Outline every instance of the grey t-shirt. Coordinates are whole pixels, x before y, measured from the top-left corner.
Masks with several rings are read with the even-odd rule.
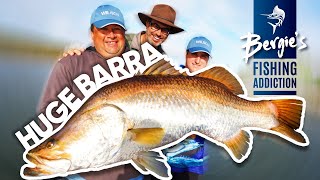
[[[110,71],[105,58],[102,57],[93,47],[89,47],[80,55],[68,56],[63,58],[55,64],[50,75],[44,90],[38,106],[37,112],[40,113],[44,112],[48,104],[54,100],[58,100],[57,95],[67,86],[74,95],[82,100],[84,97],[80,90],[76,86],[73,82],[75,78],[84,73],[88,75],[93,82],[94,80],[92,67],[98,64],[102,66],[104,69],[110,73]]]
[[[58,100],[57,95],[67,86],[73,94],[78,98],[83,99],[84,97],[80,90],[76,86],[72,81],[80,75],[84,73],[88,75],[93,82],[94,79],[92,67],[98,64],[102,66],[104,69],[110,73],[110,70],[107,64],[107,59],[103,58],[95,49],[94,47],[89,47],[80,55],[68,56],[63,58],[55,64],[54,68],[53,68],[43,92],[42,96],[37,109],[38,114],[44,112],[48,104],[53,101]],[[130,165],[126,165],[100,171],[98,172],[94,172],[82,173],[81,176],[89,180],[92,179],[121,179],[125,180],[136,177],[141,174]],[[53,124],[56,129],[59,125]],[[125,51],[130,50],[127,46]]]

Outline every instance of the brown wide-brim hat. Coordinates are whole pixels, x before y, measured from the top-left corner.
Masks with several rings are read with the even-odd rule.
[[[149,15],[142,13],[138,13],[138,15],[141,21],[144,25],[146,25],[146,21],[150,18],[167,25],[171,27],[170,30],[170,34],[173,34],[178,33],[184,31],[183,29],[175,25],[174,24],[176,14],[175,10],[171,7],[167,5],[163,4],[159,4],[154,6],[152,11],[150,15]]]

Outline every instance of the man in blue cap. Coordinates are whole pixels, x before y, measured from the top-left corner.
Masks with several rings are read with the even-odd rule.
[[[63,58],[55,64],[43,92],[43,94],[38,106],[37,110],[39,114],[45,111],[46,107],[50,102],[58,100],[57,95],[67,86],[73,94],[82,100],[84,97],[80,90],[74,85],[73,80],[81,74],[85,73],[90,76],[91,80],[94,80],[92,67],[98,64],[102,66],[106,70],[110,72],[107,62],[110,58],[118,56],[129,50],[125,37],[125,31],[126,29],[123,16],[119,9],[110,5],[103,5],[96,8],[91,17],[91,37],[93,46],[88,47],[81,55],[75,56],[67,56]],[[81,179],[88,179],[86,180],[95,179],[124,179],[126,180],[138,176],[139,174],[130,164],[125,166],[122,166],[97,172],[84,173],[79,176],[70,176],[66,178]],[[60,117],[57,113],[55,116]],[[57,124],[54,128],[58,128]]]
[[[119,56],[123,53],[129,50],[125,37],[125,31],[126,29],[123,16],[119,9],[110,5],[100,5],[92,14],[90,24],[92,46],[87,47],[81,55],[75,56],[66,56],[56,63],[52,71],[48,80],[38,107],[38,112],[43,112],[48,104],[49,103],[57,99],[57,94],[60,93],[63,88],[68,87],[74,95],[75,94],[79,99],[84,98],[80,90],[74,85],[73,80],[81,74],[88,74],[93,81],[94,79],[92,67],[98,64],[111,73],[107,64],[107,60],[113,57]]]
[[[174,179],[194,180],[198,179],[200,175],[204,174],[206,167],[205,163],[206,157],[206,153],[204,143],[205,139],[199,136],[192,135],[180,143],[163,151],[167,155],[168,162],[171,167],[172,174]],[[186,65],[181,67],[188,68],[191,73],[195,72],[201,69],[206,67],[211,56],[212,45],[210,41],[206,38],[202,36],[198,36],[191,39],[188,44],[186,52]]]
[[[161,53],[166,54],[162,47],[162,43],[164,43],[170,34],[176,34],[184,31],[183,29],[175,25],[176,12],[171,6],[164,4],[158,4],[153,7],[151,14],[138,13],[139,18],[141,22],[145,25],[146,29],[135,35],[132,39],[131,45],[131,49],[138,51],[140,55],[140,62],[144,63],[144,57],[142,52],[141,45],[147,42],[151,45]],[[75,54],[80,55],[83,50],[79,48],[80,49],[71,49],[62,54],[65,57],[71,54],[71,56]]]

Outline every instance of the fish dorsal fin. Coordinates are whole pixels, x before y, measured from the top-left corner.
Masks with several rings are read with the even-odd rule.
[[[201,77],[205,78],[212,79],[221,83],[227,87],[230,91],[237,95],[244,94],[244,91],[241,84],[239,82],[228,70],[223,67],[219,66],[217,66],[196,75],[197,77]],[[187,76],[186,72],[180,73],[169,61],[163,60],[161,60],[156,63],[152,65],[148,68],[142,73],[136,75],[182,75]]]
[[[205,78],[212,79],[221,83],[227,87],[232,92],[237,95],[244,94],[244,91],[242,86],[240,83],[233,74],[231,74],[228,70],[223,67],[219,66],[216,66],[203,72],[195,76]]]
[[[172,64],[168,61],[164,60],[161,60],[156,63],[152,65],[148,68],[142,73],[136,75],[177,75],[181,74],[178,69],[177,71]]]

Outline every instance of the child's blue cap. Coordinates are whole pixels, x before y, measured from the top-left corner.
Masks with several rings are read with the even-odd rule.
[[[192,53],[199,52],[204,52],[211,56],[212,45],[210,41],[206,38],[202,36],[198,36],[200,37],[195,37],[190,40],[187,47],[187,50]]]

